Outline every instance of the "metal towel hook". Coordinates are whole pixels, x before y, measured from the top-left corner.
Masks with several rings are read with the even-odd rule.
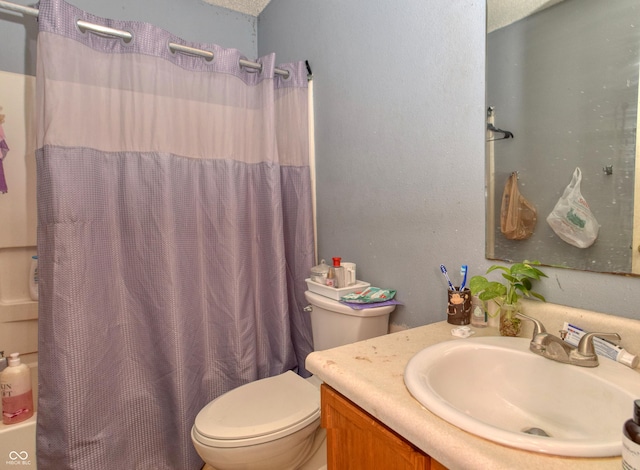
[[[489,141],[502,140],[512,138],[514,138],[514,134],[512,132],[503,130],[495,127],[492,123],[488,123],[487,125],[487,129],[495,133],[499,133],[503,134],[503,137],[493,139],[489,139]]]

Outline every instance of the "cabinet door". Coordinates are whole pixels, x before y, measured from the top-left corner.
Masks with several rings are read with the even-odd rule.
[[[397,470],[412,469],[429,470],[433,468],[444,469],[440,464],[432,467],[430,457],[406,441],[400,436],[324,383],[321,387],[322,419],[322,426],[327,430],[327,470]]]

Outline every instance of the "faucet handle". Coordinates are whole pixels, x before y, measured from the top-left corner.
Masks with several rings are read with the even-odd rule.
[[[596,355],[593,342],[594,337],[598,337],[604,339],[618,341],[621,339],[620,335],[616,333],[605,333],[591,332],[585,334],[580,340],[577,350],[580,355],[586,357],[595,357]]]
[[[520,312],[516,312],[516,316],[520,317],[526,320],[532,321],[534,323],[534,327],[533,338],[535,338],[538,334],[545,333],[546,333],[546,330],[543,324],[538,320],[534,318],[524,314]]]

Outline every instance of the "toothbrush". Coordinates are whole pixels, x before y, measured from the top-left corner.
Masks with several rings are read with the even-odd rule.
[[[462,282],[460,286],[460,290],[461,292],[464,288],[466,284],[468,267],[467,265],[463,265],[461,266],[461,270],[460,272],[463,277]]]
[[[449,289],[449,290],[454,291],[455,289],[449,278],[448,273],[446,268],[442,263],[440,266],[441,271],[445,277],[448,283]]]

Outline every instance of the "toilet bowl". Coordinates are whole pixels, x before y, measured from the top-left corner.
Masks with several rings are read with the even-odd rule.
[[[297,470],[302,469],[319,470],[327,458],[316,454],[324,451],[325,431],[320,426],[320,380],[314,377],[304,379],[291,370],[282,374],[249,383],[223,394],[208,404],[198,413],[191,431],[192,442],[197,452],[206,464],[206,470]],[[395,306],[388,306],[357,310],[311,292],[306,292],[305,296],[311,305],[311,316],[315,350],[319,350],[359,341],[387,333],[389,315]],[[312,463],[314,468],[305,467],[305,463]]]
[[[296,470],[320,447],[323,436],[318,432],[320,419],[319,387],[290,371],[282,374],[246,384],[218,397],[203,408],[197,416],[192,431],[192,440],[197,452],[205,462],[218,470],[254,469],[269,470]]]

